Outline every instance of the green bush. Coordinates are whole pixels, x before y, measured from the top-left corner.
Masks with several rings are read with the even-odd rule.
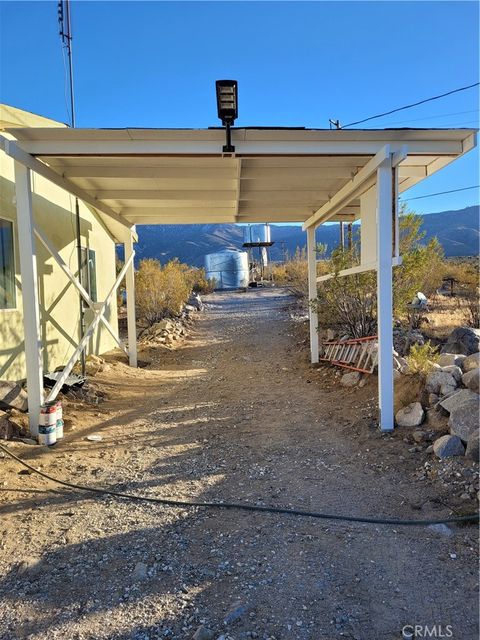
[[[434,346],[428,340],[424,345],[414,344],[411,346],[409,354],[406,358],[410,372],[413,373],[419,373],[426,375],[432,371],[436,362],[437,362],[439,357],[438,348]]]
[[[423,242],[425,233],[421,231],[422,219],[413,213],[402,212],[399,220],[400,240],[400,254],[403,259],[402,265],[393,269],[393,296],[395,317],[406,322],[410,320],[410,312],[409,305],[417,292],[422,291],[428,297],[433,296],[440,285],[445,271],[442,249],[436,237],[425,244]],[[318,298],[314,305],[319,317],[319,326],[336,327],[350,337],[361,337],[375,334],[377,329],[377,275],[375,271],[367,271],[362,273],[334,277],[318,285]],[[273,271],[276,282],[287,287],[296,295],[307,300],[308,296],[306,251],[297,250],[295,256],[284,264],[276,266]],[[351,249],[335,248],[329,259],[317,261],[317,276],[329,273],[337,274],[343,270],[360,264],[360,252],[358,244],[354,244]],[[325,252],[325,247],[319,247],[320,252]]]

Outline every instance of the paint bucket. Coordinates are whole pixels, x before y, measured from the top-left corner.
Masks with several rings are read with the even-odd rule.
[[[47,402],[40,408],[38,440],[39,444],[50,446],[56,443],[57,413],[57,402]]]
[[[56,440],[58,441],[64,437],[64,430],[63,413],[61,401],[57,401],[56,406]]]

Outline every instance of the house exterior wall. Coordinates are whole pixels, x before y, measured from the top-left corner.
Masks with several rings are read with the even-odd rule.
[[[361,243],[361,264],[371,263],[377,261],[377,203],[376,204],[377,190],[375,185],[360,197]]]
[[[37,254],[38,284],[44,371],[50,371],[67,363],[79,340],[79,298],[77,289],[73,286],[52,257],[37,238],[36,242]],[[0,217],[13,222],[15,254],[16,309],[0,309],[0,380],[20,380],[26,377],[23,343],[23,322],[22,299],[15,202],[14,161],[0,150]],[[75,199],[65,191],[38,175],[32,173],[32,193],[33,215],[35,223],[42,233],[49,239],[71,270],[77,275]],[[103,301],[115,280],[115,242],[96,215],[80,201],[82,246],[95,251],[97,300]],[[88,347],[88,353],[102,354],[116,346],[115,340],[101,324],[92,338]],[[118,334],[118,329],[116,300],[115,295],[105,315]],[[94,315],[88,309],[84,315],[87,327]],[[26,126],[35,126],[27,121]]]

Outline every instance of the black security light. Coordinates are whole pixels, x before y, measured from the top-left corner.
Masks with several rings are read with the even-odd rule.
[[[223,148],[223,152],[232,153],[235,151],[235,147],[231,144],[231,127],[238,116],[237,93],[237,81],[233,80],[216,80],[217,110],[218,116],[226,130],[226,144]]]

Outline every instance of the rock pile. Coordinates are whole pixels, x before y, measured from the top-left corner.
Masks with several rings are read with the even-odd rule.
[[[401,408],[396,414],[397,425],[401,427],[419,427],[426,420],[427,428],[431,427],[439,438],[433,439],[433,454],[442,459],[449,457],[463,455],[478,461],[479,441],[479,419],[480,389],[479,385],[480,373],[480,353],[474,353],[469,355],[443,352],[438,362],[427,376],[425,382],[425,392],[420,400]]]
[[[197,313],[203,310],[203,302],[198,294],[193,293],[179,316],[175,318],[165,318],[144,330],[139,337],[143,345],[150,346],[155,346],[162,345],[168,348],[175,348],[179,342],[187,336],[189,327],[194,320]]]

